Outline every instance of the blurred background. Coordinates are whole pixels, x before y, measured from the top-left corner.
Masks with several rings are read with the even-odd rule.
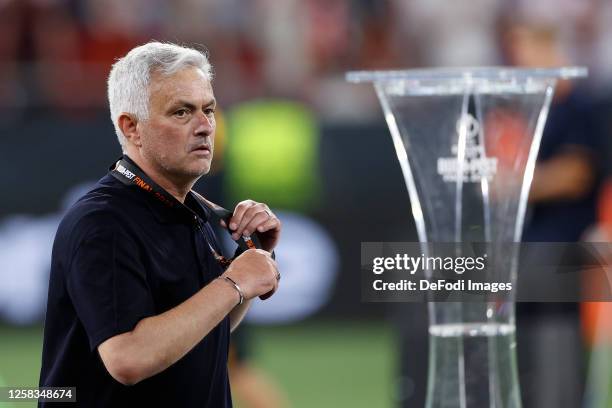
[[[106,79],[112,62],[135,46],[150,40],[178,42],[207,50],[215,71],[214,88],[219,105],[214,171],[199,182],[196,189],[229,209],[246,197],[268,203],[284,222],[283,242],[277,250],[284,288],[270,301],[256,304],[246,326],[239,330],[232,349],[232,386],[238,407],[423,407],[427,370],[427,325],[425,304],[368,304],[360,302],[360,241],[412,241],[417,240],[403,179],[379,105],[371,86],[346,84],[344,77],[346,70],[454,66],[509,65],[531,66],[584,65],[591,71],[588,80],[559,86],[544,139],[533,190],[527,236],[535,240],[567,241],[578,240],[609,241],[612,234],[611,140],[612,124],[612,2],[601,0],[478,0],[464,1],[426,0],[132,0],[0,0],[0,321],[0,385],[35,386],[38,380],[51,246],[62,213],[99,178],[121,153],[110,121],[106,96]],[[612,407],[612,316],[610,304],[592,303],[546,310],[528,305],[517,319],[539,329],[559,321],[569,340],[559,351],[572,359],[527,354],[532,344],[550,344],[552,331],[532,334],[518,350],[520,359],[530,361],[520,374],[534,385],[524,387],[525,407]],[[566,389],[572,394],[559,405],[538,397]],[[573,372],[574,378],[544,381],[546,372]]]

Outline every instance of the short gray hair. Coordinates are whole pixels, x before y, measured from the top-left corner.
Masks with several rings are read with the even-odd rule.
[[[111,70],[108,80],[108,96],[111,119],[115,128],[116,134],[123,151],[125,152],[126,139],[118,124],[118,117],[124,112],[134,115],[137,120],[147,120],[149,112],[149,87],[152,73],[160,73],[164,75],[171,75],[186,67],[195,67],[201,69],[210,81],[212,78],[212,68],[207,56],[204,52],[194,49],[170,43],[151,42],[134,48],[129,53],[116,61]]]

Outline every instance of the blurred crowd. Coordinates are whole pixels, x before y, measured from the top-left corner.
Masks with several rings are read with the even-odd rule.
[[[252,0],[137,0],[126,2],[119,0],[0,0],[0,109],[6,119],[18,117],[23,108],[51,108],[69,115],[76,109],[106,108],[105,78],[114,59],[136,45],[152,39],[198,45],[210,52],[216,75],[216,93],[223,106],[257,97],[270,96],[290,97],[306,102],[328,118],[358,118],[377,105],[351,96],[355,91],[343,82],[343,72],[353,69],[382,69],[450,65],[497,65],[505,63],[499,29],[510,18],[546,26],[558,31],[571,63],[590,66],[593,87],[600,90],[612,81],[612,24],[612,3],[604,0],[478,0],[449,2],[444,0]]]

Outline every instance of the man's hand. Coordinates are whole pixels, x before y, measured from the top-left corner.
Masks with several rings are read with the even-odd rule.
[[[239,323],[248,309],[250,299],[268,293],[274,293],[278,287],[278,271],[276,265],[269,252],[259,249],[249,249],[235,259],[222,276],[228,276],[239,285],[245,299],[242,305],[236,306],[237,300],[232,295],[237,296],[235,289],[221,279],[215,279],[190,298],[177,306],[161,314],[142,319],[133,330],[113,336],[101,343],[98,347],[99,354],[110,375],[124,385],[130,385],[163,371],[180,359],[187,353],[229,313],[231,328],[235,328]]]
[[[229,229],[232,234],[232,238],[236,240],[243,236],[249,236],[257,232],[263,249],[269,252],[273,251],[277,244],[280,236],[281,228],[281,222],[272,212],[266,204],[256,202],[252,200],[246,200],[241,202],[237,205],[229,222]],[[225,222],[221,221],[223,227],[228,228]]]
[[[258,249],[249,249],[233,260],[231,264],[222,276],[228,276],[240,286],[246,301],[265,294],[273,294],[278,287],[280,276],[276,263],[271,257],[270,253],[264,250]]]
[[[250,299],[268,293],[273,294],[278,287],[279,275],[276,264],[269,252],[261,249],[249,249],[235,259],[222,276],[228,276],[238,284],[245,301],[242,305],[237,306],[237,295],[234,287],[220,279],[215,279],[195,294],[177,306],[163,313],[140,320],[134,329],[114,336],[101,343],[97,348],[105,367],[111,376],[124,385],[133,385],[166,369],[187,353],[229,313],[231,330],[237,326],[248,309]]]

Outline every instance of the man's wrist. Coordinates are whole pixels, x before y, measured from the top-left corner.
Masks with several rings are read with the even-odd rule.
[[[216,279],[220,279],[226,282],[234,288],[237,292],[239,296],[239,300],[236,306],[241,305],[244,303],[245,298],[244,293],[241,288],[235,280],[228,276],[222,275],[224,276],[220,276]]]

